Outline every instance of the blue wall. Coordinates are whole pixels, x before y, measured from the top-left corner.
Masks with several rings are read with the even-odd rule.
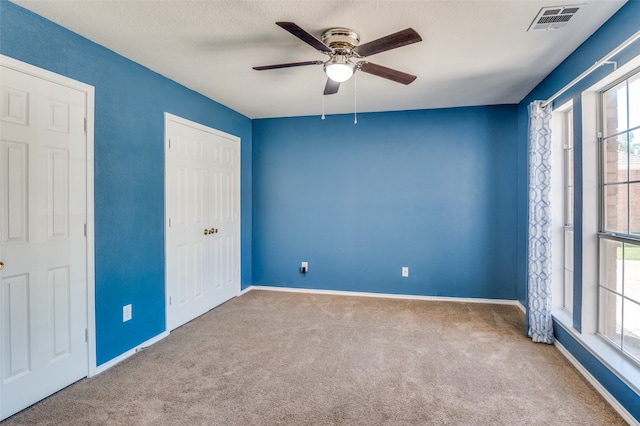
[[[97,365],[110,360],[165,330],[164,233],[164,111],[237,135],[242,139],[241,153],[242,189],[242,283],[251,284],[251,120],[227,108],[26,10],[2,0],[0,4],[0,53],[91,85],[95,87],[95,234]],[[133,303],[133,321],[122,323],[122,305]]]
[[[534,99],[547,99],[640,29],[640,1],[632,0],[625,4],[620,10],[577,49],[531,92],[518,106],[518,213],[518,300],[526,304],[527,216],[527,106]],[[582,322],[582,187],[581,183],[583,166],[581,161],[583,149],[582,136],[582,126],[590,123],[582,123],[582,110],[581,95],[584,90],[596,83],[612,71],[614,67],[607,65],[600,68],[555,101],[553,105],[561,105],[572,99],[574,111],[575,176],[574,223],[574,272],[574,302],[573,327],[580,333]],[[583,346],[555,322],[554,327],[557,340],[570,351],[601,384],[624,405],[635,418],[640,420],[640,397],[586,350]],[[636,43],[614,58],[620,66],[640,54],[640,41]]]
[[[355,126],[352,115],[329,116],[324,121],[317,117],[253,120],[254,163],[253,266],[254,285],[262,285],[419,295],[511,299],[516,298],[516,119],[516,106],[485,107],[361,114]],[[298,272],[301,261],[309,261],[309,273],[304,276]],[[409,278],[401,278],[401,266],[409,266]]]

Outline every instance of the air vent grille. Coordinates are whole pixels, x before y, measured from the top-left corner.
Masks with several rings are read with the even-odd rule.
[[[562,6],[542,8],[530,26],[528,31],[540,31],[555,30],[564,28],[583,5],[572,5],[570,6]]]

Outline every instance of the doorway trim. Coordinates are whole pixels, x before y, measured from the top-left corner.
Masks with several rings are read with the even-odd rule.
[[[4,55],[0,55],[0,65],[31,76],[85,93],[86,111],[86,128],[85,132],[86,154],[86,255],[87,314],[87,326],[88,378],[98,373],[96,363],[95,286],[95,256],[94,211],[94,115],[95,111],[94,98],[95,87],[87,84]]]
[[[169,259],[167,255],[168,250],[167,241],[167,235],[169,227],[169,221],[167,205],[168,181],[169,172],[167,160],[169,153],[168,125],[169,121],[187,126],[232,140],[238,142],[238,174],[237,178],[238,196],[238,245],[237,249],[238,261],[238,286],[234,297],[240,296],[242,287],[242,189],[241,185],[242,179],[242,146],[240,137],[173,114],[166,112],[164,114],[164,242],[165,264],[165,333],[171,333],[168,326],[169,318],[169,289],[166,272]]]

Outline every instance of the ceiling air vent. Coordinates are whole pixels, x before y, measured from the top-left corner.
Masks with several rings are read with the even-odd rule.
[[[584,4],[579,4],[579,5],[548,7],[542,8],[530,26],[528,31],[537,31],[556,30],[565,27],[572,18]]]

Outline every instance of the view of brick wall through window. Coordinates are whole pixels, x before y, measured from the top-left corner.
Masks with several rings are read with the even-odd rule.
[[[640,360],[640,246],[632,239],[626,240],[625,234],[631,238],[640,235],[640,127],[640,76],[636,75],[603,93],[603,151],[602,155],[603,167],[603,232],[614,232],[623,239],[615,239],[604,236],[600,240],[600,289],[599,332],[610,339],[638,361]]]

